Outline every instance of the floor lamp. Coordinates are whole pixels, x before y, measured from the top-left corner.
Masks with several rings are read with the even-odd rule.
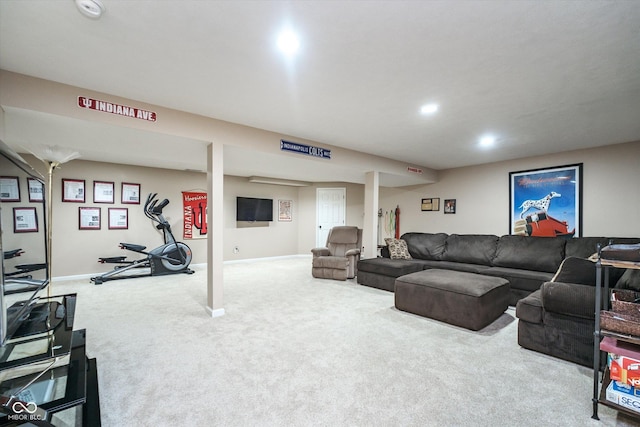
[[[55,146],[43,146],[36,149],[30,150],[32,154],[42,161],[47,167],[47,197],[46,201],[47,213],[46,223],[47,234],[46,238],[47,264],[49,272],[50,283],[47,289],[47,296],[51,298],[52,263],[53,209],[53,201],[52,197],[53,189],[53,175],[55,170],[65,163],[80,157],[80,153],[63,147]]]

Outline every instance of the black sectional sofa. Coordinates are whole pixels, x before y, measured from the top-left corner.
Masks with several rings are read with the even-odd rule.
[[[406,242],[411,259],[390,259],[388,250],[382,249],[382,257],[359,260],[356,280],[359,284],[394,292],[395,278],[426,269],[440,269],[474,273],[507,279],[510,284],[510,296],[509,305],[516,306],[516,315],[519,319],[518,342],[523,347],[588,366],[593,358],[593,339],[595,296],[595,274],[593,262],[585,260],[595,253],[598,244],[604,246],[611,243],[639,243],[640,238],[614,238],[604,237],[556,238],[503,235],[469,235],[409,232],[400,237]],[[611,286],[631,287],[640,285],[629,279],[629,273],[620,279],[624,271],[612,271],[610,280]],[[563,263],[568,257],[577,261]],[[559,271],[561,264],[564,268],[563,274]]]

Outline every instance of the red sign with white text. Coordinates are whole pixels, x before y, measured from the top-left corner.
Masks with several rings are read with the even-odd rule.
[[[109,102],[80,96],[78,98],[78,106],[82,108],[124,116],[130,117],[143,120],[155,122],[156,120],[156,114],[155,112]]]
[[[183,191],[183,239],[189,239],[206,238],[207,232],[207,193]]]

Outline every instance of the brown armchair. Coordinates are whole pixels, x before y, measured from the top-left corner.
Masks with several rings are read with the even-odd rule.
[[[312,264],[312,275],[316,278],[322,278],[338,280],[344,280],[355,277],[357,273],[357,264],[360,258],[362,242],[362,230],[354,226],[338,226],[332,228],[329,233],[327,239],[326,247],[320,248],[315,248],[311,250],[313,255]]]

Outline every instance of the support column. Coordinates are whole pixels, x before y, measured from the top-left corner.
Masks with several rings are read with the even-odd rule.
[[[223,160],[223,144],[214,142],[207,146],[207,262],[207,312],[213,317],[224,316],[223,299],[223,232],[224,228],[223,213],[223,187],[224,183]]]
[[[366,172],[365,183],[364,218],[363,229],[363,242],[364,250],[360,257],[364,258],[375,258],[377,254],[378,209],[379,201],[379,172],[376,171]]]

